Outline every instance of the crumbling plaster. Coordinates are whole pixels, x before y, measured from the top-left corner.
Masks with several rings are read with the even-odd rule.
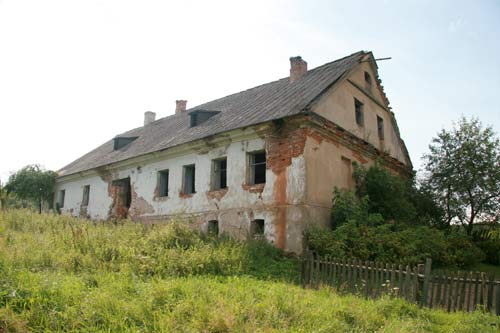
[[[278,148],[271,146],[280,138],[268,139],[265,133],[255,131],[252,137],[240,141],[224,140],[222,144],[210,143],[209,149],[202,149],[198,146],[186,149],[183,154],[160,156],[147,162],[125,167],[116,166],[99,169],[83,178],[73,177],[66,181],[62,178],[57,185],[57,190],[66,189],[65,205],[62,209],[63,213],[77,216],[79,212],[85,185],[90,185],[90,200],[87,210],[88,216],[93,219],[107,219],[113,216],[113,197],[112,181],[130,177],[132,200],[128,215],[133,219],[139,219],[150,223],[173,218],[188,220],[194,228],[205,230],[209,220],[218,220],[220,232],[243,238],[247,237],[251,220],[258,219],[265,219],[265,236],[267,240],[288,251],[301,252],[301,227],[298,235],[290,224],[301,223],[301,210],[290,206],[303,204],[305,197],[305,162],[302,155],[303,147],[298,147],[293,156],[289,154],[288,145],[285,150],[287,156],[283,157]],[[276,162],[269,164],[266,173],[266,185],[247,185],[247,153],[266,149],[268,156],[275,156]],[[225,156],[227,157],[227,191],[211,191],[212,160]],[[195,188],[197,193],[187,196],[182,194],[183,165],[196,164]],[[158,171],[169,169],[169,190],[168,197],[158,197]],[[280,164],[274,170],[271,166]],[[280,184],[276,189],[277,179]]]
[[[195,229],[206,231],[209,220],[218,220],[219,231],[242,239],[248,237],[251,221],[257,219],[265,220],[265,239],[290,252],[302,253],[302,233],[309,225],[328,226],[334,186],[353,189],[354,184],[350,176],[352,172],[352,162],[370,166],[378,160],[392,172],[407,176],[411,174],[411,163],[406,155],[395,124],[382,91],[376,81],[377,77],[370,62],[363,62],[339,84],[325,93],[300,115],[224,133],[159,152],[152,153],[104,167],[58,178],[56,190],[66,189],[66,195],[63,213],[77,216],[81,210],[84,185],[90,185],[90,200],[86,212],[91,219],[107,219],[113,216],[113,181],[129,177],[132,197],[129,217],[149,224],[174,218],[188,222]],[[266,184],[248,185],[248,153],[266,150]],[[211,191],[212,160],[227,156],[227,190]],[[187,195],[182,193],[183,165],[196,165],[195,187],[196,193]],[[158,171],[169,169],[169,192],[167,197],[158,197]],[[354,97],[364,103],[364,125],[361,129],[355,122],[354,109]],[[377,134],[376,115],[384,119],[385,140],[380,141]],[[364,71],[369,71],[374,82],[370,92],[364,90]]]

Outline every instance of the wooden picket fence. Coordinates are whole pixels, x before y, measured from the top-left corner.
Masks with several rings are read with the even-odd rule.
[[[347,292],[371,298],[375,298],[385,295],[402,298],[420,305],[435,308],[439,308],[449,311],[472,311],[480,307],[487,311],[500,315],[500,281],[495,280],[494,275],[478,272],[451,272],[440,274],[433,274],[431,267],[432,263],[431,259],[427,259],[425,264],[412,267],[408,265],[400,265],[341,258],[321,257],[310,252],[306,252],[302,261],[301,282],[304,287],[317,288],[327,286],[341,292]]]

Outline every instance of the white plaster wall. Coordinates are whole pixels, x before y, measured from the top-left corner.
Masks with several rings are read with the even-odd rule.
[[[246,185],[248,168],[247,154],[265,149],[266,143],[264,139],[256,137],[252,139],[234,142],[210,150],[206,153],[198,153],[192,149],[181,155],[161,158],[145,163],[139,163],[126,167],[109,170],[109,177],[106,181],[96,174],[82,178],[78,177],[70,181],[59,181],[57,185],[57,193],[62,189],[66,190],[65,205],[62,209],[63,214],[79,215],[84,185],[90,185],[90,194],[87,212],[92,219],[107,219],[113,199],[108,194],[108,181],[130,177],[130,182],[138,198],[145,200],[153,209],[141,217],[149,217],[178,215],[183,216],[202,216],[201,230],[206,229],[208,221],[213,219],[219,221],[219,230],[241,238],[247,237],[250,227],[250,222],[255,219],[265,219],[265,238],[272,243],[276,242],[275,223],[278,223],[274,201],[274,188],[275,176],[271,169],[266,170],[266,182],[262,193],[253,193],[242,186]],[[303,156],[292,158],[292,163],[287,170],[287,205],[299,205],[305,201],[305,161]],[[207,192],[211,191],[212,160],[227,156],[227,193],[219,200],[207,196]],[[300,252],[302,226],[297,227],[297,223],[302,223],[300,210],[288,212],[287,225],[287,250]],[[196,193],[189,197],[181,196],[183,171],[183,166],[195,164],[195,185]],[[169,190],[168,197],[159,198],[154,195],[158,184],[158,171],[169,169]]]
[[[194,152],[173,158],[158,161],[142,166],[140,172],[131,177],[131,182],[134,187],[138,197],[142,197],[153,206],[154,212],[145,215],[168,215],[184,213],[201,213],[209,211],[243,207],[256,207],[272,202],[272,192],[274,177],[271,171],[266,172],[266,185],[262,195],[245,191],[242,186],[246,183],[247,161],[247,153],[264,149],[265,145],[264,139],[260,139],[232,143],[227,146],[214,149],[205,154],[198,154]],[[227,157],[227,192],[221,201],[207,198],[207,194],[211,189],[212,160],[222,157]],[[179,195],[182,189],[183,166],[195,164],[195,187],[196,193],[186,198]],[[169,169],[169,190],[168,197],[155,199],[154,193],[158,180],[158,171]]]
[[[221,210],[251,207],[256,208],[266,208],[273,203],[273,191],[275,176],[269,168],[266,173],[266,183],[262,193],[252,193],[242,187],[247,182],[247,154],[256,151],[265,149],[265,140],[260,138],[237,142],[233,142],[226,146],[213,149],[207,153],[199,154],[193,151],[184,155],[155,161],[147,164],[118,169],[111,172],[113,180],[130,177],[130,182],[138,196],[153,206],[154,212],[145,214],[145,216],[170,215],[185,213],[192,214]],[[88,208],[91,217],[97,219],[107,219],[112,200],[108,194],[108,184],[97,175],[59,183],[56,191],[66,189],[65,204],[62,212],[69,214],[71,209],[74,216],[79,215],[84,185],[90,185],[90,196]],[[304,201],[305,175],[305,162],[302,156],[292,159],[292,165],[288,167],[288,177],[287,196],[289,204],[297,204]],[[212,160],[225,156],[227,159],[227,192],[221,200],[211,199],[206,195],[211,189]],[[195,185],[196,193],[189,197],[181,197],[183,167],[194,163],[196,167],[195,178]],[[169,169],[169,190],[168,197],[155,198],[155,189],[158,183],[158,171]]]
[[[83,198],[83,194],[84,186],[90,185],[90,191],[89,202],[87,210],[87,214],[94,219],[106,219],[108,215],[109,210],[112,200],[108,195],[108,185],[99,176],[91,176],[68,182],[59,183],[56,187],[56,201],[59,200],[59,190],[65,190],[65,198],[64,207],[60,208],[62,213],[75,216],[79,216],[81,203]]]

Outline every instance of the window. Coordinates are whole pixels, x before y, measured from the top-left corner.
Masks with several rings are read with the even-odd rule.
[[[356,98],[354,99],[355,103],[355,116],[356,124],[360,126],[364,126],[364,120],[363,103],[356,99]]]
[[[227,188],[227,158],[221,158],[223,159],[218,159],[213,161],[213,173],[212,186],[213,190],[216,190],[223,189]]]
[[[257,219],[252,221],[251,220],[250,229],[250,233],[251,237],[256,239],[263,238],[264,236],[264,228],[265,224],[263,219]]]
[[[190,127],[194,127],[199,125],[203,123],[213,116],[217,115],[221,111],[210,111],[198,110],[190,113]]]
[[[64,207],[65,197],[65,190],[60,190],[59,195],[59,206],[60,208]]]
[[[118,150],[125,147],[138,138],[139,137],[116,137],[113,139],[114,143],[114,150]]]
[[[367,72],[365,70],[364,74],[364,78],[365,82],[367,88],[370,89],[372,85],[372,80],[371,75]]]
[[[89,202],[90,186],[91,185],[85,185],[83,189],[83,193],[82,206],[88,206]]]
[[[207,231],[209,235],[213,235],[215,236],[219,234],[219,225],[217,220],[210,220],[212,221],[208,221]]]
[[[184,194],[192,194],[196,192],[195,189],[195,165],[186,165],[188,166],[184,166],[183,191]]]
[[[384,140],[384,124],[383,119],[379,116],[377,116],[377,121],[378,135],[380,140]]]
[[[266,182],[266,152],[257,152],[249,155],[250,168],[249,183],[252,185],[257,184],[261,184]]]
[[[168,196],[169,178],[169,170],[162,170],[164,171],[159,171],[159,191],[158,193],[159,197],[166,197]]]

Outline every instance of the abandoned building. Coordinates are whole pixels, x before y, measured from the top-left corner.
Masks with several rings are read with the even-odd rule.
[[[412,165],[393,113],[379,80],[376,60],[371,52],[361,51],[310,70],[302,57],[291,57],[290,76],[187,109],[185,100],[178,100],[174,115],[155,120],[155,112],[144,113],[144,125],[121,134],[61,169],[56,184],[56,199],[62,213],[97,219],[129,218],[150,223],[178,218],[205,232],[224,233],[240,238],[263,237],[286,251],[300,253],[302,249],[302,233],[311,224],[328,226],[334,186],[353,189],[353,162],[369,166],[377,161],[392,172],[408,176],[412,171]]]

